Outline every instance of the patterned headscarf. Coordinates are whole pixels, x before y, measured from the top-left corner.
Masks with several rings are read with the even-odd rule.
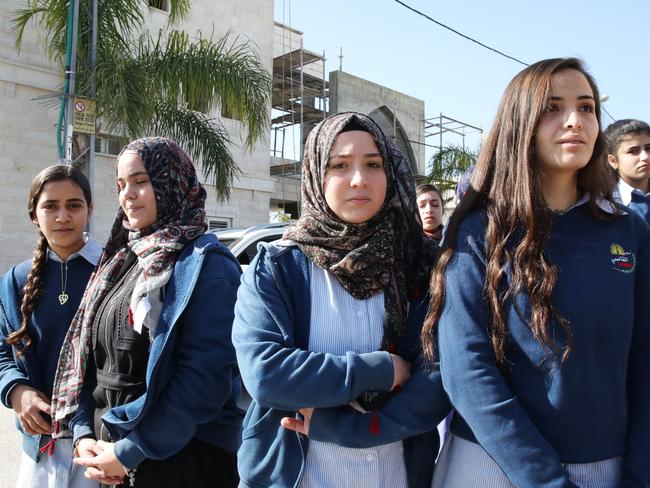
[[[205,232],[206,226],[204,205],[207,193],[198,180],[194,166],[188,156],[173,140],[157,137],[136,140],[125,147],[120,156],[126,151],[133,151],[141,157],[155,193],[157,217],[155,223],[144,229],[131,229],[122,207],[118,211],[109,240],[96,270],[90,278],[79,308],[71,324],[60,354],[52,395],[52,417],[55,423],[54,436],[60,436],[60,422],[77,409],[91,347],[92,324],[102,302],[119,278],[121,270],[130,252],[135,253],[140,271],[131,300],[131,316],[146,297],[151,307],[145,325],[155,327],[161,309],[160,291],[170,279],[178,256],[185,245]]]
[[[345,290],[358,299],[364,299],[383,291],[385,307],[382,349],[394,353],[398,351],[405,333],[408,298],[417,291],[426,289],[428,275],[437,253],[437,246],[423,235],[418,222],[414,180],[409,163],[396,146],[370,117],[359,113],[349,112],[331,116],[320,123],[310,133],[306,143],[302,169],[302,217],[285,231],[284,238],[294,241],[305,255],[318,266],[334,274]],[[360,224],[345,223],[334,213],[325,200],[323,185],[328,166],[329,154],[340,132],[351,129],[369,132],[383,158],[387,181],[387,190],[383,207],[369,220]]]

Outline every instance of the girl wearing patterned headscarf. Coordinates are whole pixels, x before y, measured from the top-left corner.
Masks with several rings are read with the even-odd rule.
[[[283,241],[264,246],[243,276],[236,307],[233,337],[242,377],[253,400],[246,418],[239,455],[239,471],[243,486],[345,486],[354,478],[355,485],[378,487],[429,486],[438,440],[433,428],[450,410],[436,369],[421,368],[417,337],[427,308],[427,276],[437,251],[432,242],[423,238],[416,214],[414,183],[408,162],[370,117],[356,113],[342,113],[328,118],[314,128],[307,141],[302,172],[302,217],[285,232]]]
[[[234,403],[240,388],[230,336],[240,269],[234,257],[211,235],[205,235],[205,192],[188,157],[174,141],[161,138],[144,138],[128,144],[117,160],[117,183],[120,206],[107,247],[88,286],[69,331],[60,356],[52,400],[52,413],[56,432],[71,431],[75,443],[75,463],[87,467],[86,475],[105,484],[135,483],[140,487],[213,485],[216,468],[221,486],[236,486],[236,453],[242,416]]]

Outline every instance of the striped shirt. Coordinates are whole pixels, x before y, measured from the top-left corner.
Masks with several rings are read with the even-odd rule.
[[[432,488],[516,488],[497,464],[479,444],[468,441],[460,437],[452,435],[447,439],[439,457],[434,474]],[[620,481],[623,462],[621,456],[591,463],[573,464],[563,464],[569,476],[570,481],[581,488],[618,488]]]
[[[334,275],[310,263],[311,322],[308,350],[343,355],[349,351],[364,353],[379,350],[383,336],[384,297],[382,292],[364,300],[356,299],[341,286]],[[310,440],[300,488],[350,487],[399,488],[408,486],[403,455],[403,447],[400,441],[372,448],[346,448],[333,443]]]

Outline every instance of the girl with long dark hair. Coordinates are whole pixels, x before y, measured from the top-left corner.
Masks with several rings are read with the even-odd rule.
[[[437,368],[427,368],[421,359],[419,335],[427,306],[426,283],[438,247],[423,235],[416,214],[414,182],[408,162],[371,118],[355,112],[330,116],[314,128],[308,137],[302,171],[302,216],[277,243],[264,246],[244,274],[237,301],[233,337],[242,378],[253,399],[245,420],[238,463],[242,486],[306,487],[355,486],[378,488],[429,487],[438,443],[435,425],[450,411]]]
[[[598,88],[579,60],[570,58],[539,61],[520,72],[509,84],[499,106],[495,123],[482,149],[470,188],[451,218],[442,254],[431,285],[432,304],[422,335],[427,356],[439,356],[443,383],[456,412],[451,425],[452,435],[444,447],[436,471],[435,487],[557,487],[578,486],[585,488],[646,487],[650,481],[648,458],[650,435],[650,228],[637,216],[617,208],[612,197],[612,181],[604,161]]]
[[[61,487],[91,487],[97,484],[83,478],[83,470],[72,465],[72,440],[66,437],[55,444],[51,439],[50,401],[58,357],[66,333],[79,304],[88,280],[102,252],[100,244],[84,231],[92,211],[91,187],[81,170],[68,166],[58,165],[44,168],[33,180],[29,191],[28,210],[30,218],[39,231],[39,238],[31,259],[14,267],[0,279],[0,399],[5,406],[14,409],[23,438],[23,453],[18,475],[18,486]]]
[[[230,335],[240,268],[231,253],[212,235],[206,235],[205,191],[187,154],[172,140],[156,137],[136,140],[125,147],[117,161],[116,178],[120,208],[102,258],[88,285],[61,352],[53,394],[52,415],[58,428],[68,427],[74,437],[77,454],[74,462],[87,467],[86,475],[105,484],[134,484],[141,488],[165,486],[233,486],[237,485],[236,456],[243,413],[235,406],[240,387]]]

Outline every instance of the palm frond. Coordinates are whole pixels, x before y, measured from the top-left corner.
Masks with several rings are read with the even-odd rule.
[[[238,39],[228,34],[216,41],[201,39],[191,43],[188,35],[181,31],[170,31],[165,41],[160,34],[156,41],[142,37],[139,47],[139,57],[145,60],[150,72],[156,74],[154,78],[155,89],[159,97],[179,100],[180,104],[192,107],[204,107],[207,101],[213,110],[216,105],[227,106],[234,117],[241,121],[247,130],[246,145],[249,149],[258,140],[265,136],[269,125],[268,111],[270,106],[271,78],[249,43],[237,44]]]
[[[148,0],[99,0],[97,60],[94,73],[97,87],[97,114],[108,133],[134,138],[150,134],[164,135],[178,140],[202,167],[206,176],[216,187],[218,200],[226,200],[230,195],[230,188],[239,171],[229,151],[230,139],[222,125],[207,115],[190,109],[200,107],[211,111],[220,106],[227,109],[232,116],[240,120],[247,131],[245,146],[250,150],[254,143],[266,136],[270,117],[271,78],[252,44],[229,34],[217,40],[199,38],[193,42],[185,32],[171,30],[153,38],[147,33],[141,34],[145,20],[144,13]],[[19,47],[31,21],[45,34],[49,58],[62,65],[65,57],[68,0],[25,0],[25,7],[14,12],[12,29]],[[89,20],[87,2],[81,2],[78,31],[77,77],[76,94],[87,94],[92,73],[87,61]],[[169,0],[169,26],[183,18],[191,7],[191,0]]]
[[[62,61],[65,55],[66,33],[68,6],[67,0],[27,0],[25,8],[16,10],[11,21],[12,25],[11,31],[16,37],[16,44],[19,49],[26,29],[29,22],[33,20],[45,33],[45,44],[48,56],[53,60],[58,61]]]
[[[442,190],[454,189],[459,178],[467,168],[476,164],[478,154],[478,150],[469,150],[460,146],[451,145],[441,148],[429,161],[430,170],[427,176],[427,180],[437,186]]]
[[[241,173],[228,148],[230,141],[226,131],[219,122],[203,113],[185,109],[170,101],[162,101],[156,104],[157,113],[152,123],[147,129],[148,135],[158,135],[172,138],[185,148],[194,161],[200,165],[207,180],[215,186],[218,201],[226,201],[230,196],[230,190],[235,177]]]
[[[191,7],[191,0],[169,0],[169,9],[168,26],[172,26],[182,19],[188,14]]]
[[[103,46],[98,51],[98,63],[96,67],[97,93],[97,114],[105,122],[107,131],[112,134],[124,134],[128,137],[137,137],[152,118],[156,116],[155,99],[150,96],[151,75],[142,65],[141,60],[134,58],[130,51],[116,52]]]

